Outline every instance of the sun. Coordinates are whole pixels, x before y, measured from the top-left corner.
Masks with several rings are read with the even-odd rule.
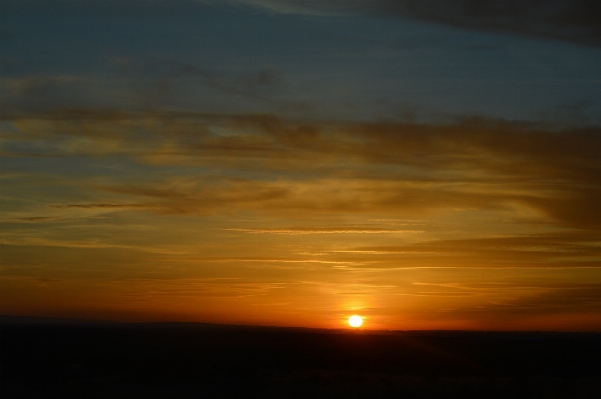
[[[353,315],[348,319],[348,323],[351,327],[356,328],[360,327],[362,325],[363,321],[361,317],[357,315]]]

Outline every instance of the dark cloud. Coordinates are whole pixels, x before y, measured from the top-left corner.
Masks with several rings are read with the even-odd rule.
[[[375,2],[380,4],[383,10],[422,19],[463,27],[474,28],[484,30],[495,30],[567,40],[595,46],[601,45],[601,5],[598,1],[584,0],[545,0],[531,1],[509,0],[461,0],[457,1],[443,0],[385,0]]]
[[[601,284],[566,284],[549,285],[540,285],[536,291],[529,295],[521,295],[517,298],[481,304],[477,307],[459,312],[478,316],[487,315],[496,319],[506,318],[511,319],[562,314],[572,314],[576,312],[582,314],[598,314],[601,310]]]
[[[195,7],[218,6],[237,6],[244,4],[260,7],[277,13],[332,14],[360,13],[364,14],[394,16],[416,19],[460,27],[488,31],[499,31],[571,41],[587,45],[601,46],[601,3],[595,0],[535,0],[531,1],[515,0],[274,0],[231,0],[223,1],[211,0],[145,1],[132,0],[128,1],[72,0],[2,0],[0,4],[12,7],[51,6],[62,5],[84,7],[97,11],[99,10],[115,12],[124,11],[163,12],[170,9],[191,9]]]
[[[460,27],[491,31],[500,31],[572,41],[588,45],[601,46],[601,3],[594,0],[542,0],[532,1],[510,0],[352,0],[344,1],[328,0],[324,1],[306,0],[286,0],[282,1],[260,0],[240,0],[240,1],[266,7],[279,12],[331,13],[336,12],[372,13],[412,18]]]

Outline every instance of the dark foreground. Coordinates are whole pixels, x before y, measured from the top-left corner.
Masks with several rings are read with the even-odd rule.
[[[385,333],[225,326],[198,324],[144,324],[140,325],[19,322],[13,320],[0,323],[0,398],[204,398],[227,397],[252,398],[389,398],[601,398],[601,334],[458,332],[403,332]]]

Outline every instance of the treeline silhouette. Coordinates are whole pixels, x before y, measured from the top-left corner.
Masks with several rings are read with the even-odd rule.
[[[1,398],[193,398],[212,397],[277,398],[388,397],[419,398],[601,398],[601,334],[467,332],[384,332],[325,330],[176,323],[172,324],[31,323],[7,322],[0,324]]]

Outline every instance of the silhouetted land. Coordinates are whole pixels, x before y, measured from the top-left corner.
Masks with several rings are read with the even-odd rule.
[[[427,332],[386,332],[231,326],[185,323],[141,324],[82,323],[61,321],[2,318],[0,322],[1,398],[210,398],[217,397],[264,398],[351,398],[355,397],[384,398],[601,398],[601,334],[584,333]]]

